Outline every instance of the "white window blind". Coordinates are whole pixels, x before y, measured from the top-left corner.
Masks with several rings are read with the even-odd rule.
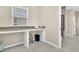
[[[26,9],[17,7],[12,7],[12,11],[13,23],[14,21],[13,25],[27,25],[28,15],[28,10],[29,9],[25,8]]]

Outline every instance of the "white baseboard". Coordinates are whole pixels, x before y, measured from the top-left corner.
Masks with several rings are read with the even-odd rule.
[[[46,40],[45,40],[42,42],[48,43],[48,44],[57,48],[61,48],[60,45],[57,45],[50,42]],[[7,48],[16,46],[22,44],[24,44],[24,42],[20,42],[15,44],[5,46],[4,48]]]
[[[60,46],[52,43],[48,41],[42,41],[46,43],[47,43],[52,46],[58,48],[62,48]]]
[[[65,35],[69,36],[73,36],[75,35],[66,33]]]
[[[22,44],[24,44],[24,42],[20,42],[15,44],[5,46],[4,48],[7,48],[15,46]]]

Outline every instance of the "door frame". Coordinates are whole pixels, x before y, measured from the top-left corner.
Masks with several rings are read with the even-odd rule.
[[[75,27],[76,32],[75,30],[76,34],[79,34],[78,32],[78,28],[79,24],[78,26],[79,16],[75,21],[76,24],[75,25],[76,29]]]
[[[62,9],[61,11],[61,6],[59,6],[59,35],[58,33],[59,39],[58,37],[59,42],[57,43],[59,43],[58,48],[62,48],[62,41],[61,30],[61,13]]]

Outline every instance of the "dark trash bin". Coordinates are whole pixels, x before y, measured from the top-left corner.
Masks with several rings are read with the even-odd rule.
[[[35,41],[40,41],[40,35],[39,34],[35,34]]]

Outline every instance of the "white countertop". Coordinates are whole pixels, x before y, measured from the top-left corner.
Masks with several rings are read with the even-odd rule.
[[[45,29],[40,28],[42,29],[25,29],[19,30],[21,29],[17,30],[2,30],[1,29],[0,34],[12,33],[22,32],[31,31],[38,31],[39,30],[40,31]]]

